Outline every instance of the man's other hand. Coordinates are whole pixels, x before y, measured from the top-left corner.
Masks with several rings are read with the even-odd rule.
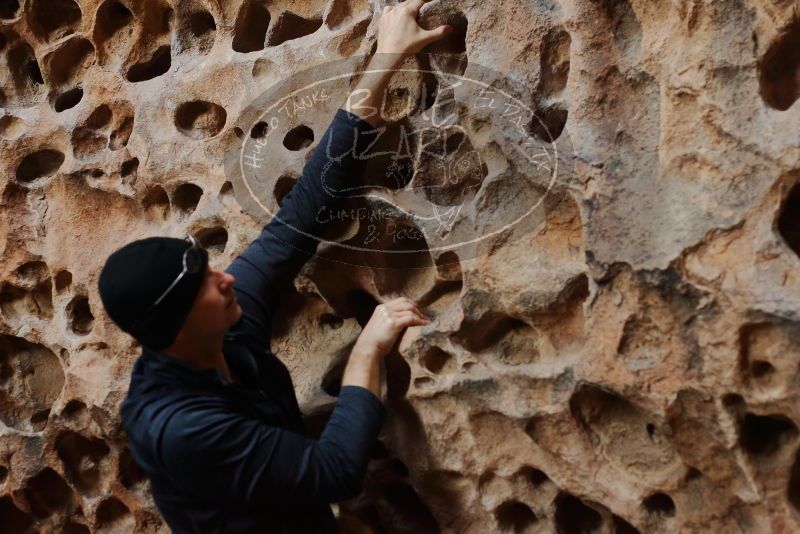
[[[373,354],[384,356],[392,349],[400,333],[409,326],[415,326],[424,325],[430,322],[414,301],[406,297],[399,297],[378,305],[373,312],[371,317],[365,326],[356,343],[357,346]]]

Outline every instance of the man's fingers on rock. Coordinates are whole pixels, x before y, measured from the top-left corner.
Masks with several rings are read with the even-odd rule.
[[[408,0],[402,4],[402,5],[414,15],[417,14],[424,3],[424,0]]]
[[[389,301],[385,303],[385,304],[392,309],[396,309],[399,307],[403,306],[412,301],[406,297],[400,296]]]
[[[426,45],[439,40],[443,38],[450,33],[454,29],[448,25],[442,25],[430,30],[423,30],[423,41]]]
[[[392,302],[391,309],[398,311],[403,310],[412,310],[418,313],[421,317],[427,318],[426,314],[419,306],[415,301],[406,297],[401,297]]]
[[[417,324],[423,324],[427,321],[414,312],[408,311],[397,313],[397,319],[398,323],[404,327],[407,326]]]

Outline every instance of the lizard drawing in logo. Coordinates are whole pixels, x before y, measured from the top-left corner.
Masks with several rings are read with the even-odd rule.
[[[475,196],[488,171],[478,151],[474,149],[464,128],[456,124],[439,127],[427,127],[412,131],[403,129],[396,150],[392,149],[388,162],[384,169],[387,187],[366,187],[366,193],[348,196],[377,199],[388,204],[405,216],[418,221],[433,221],[437,233],[441,238],[451,231],[463,206]]]

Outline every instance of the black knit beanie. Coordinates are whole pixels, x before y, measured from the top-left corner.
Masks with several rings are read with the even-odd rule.
[[[205,275],[208,257],[204,250],[202,267],[194,274],[186,273],[178,283],[143,321],[144,314],[183,270],[183,254],[190,245],[186,240],[163,237],[152,237],[132,242],[113,252],[106,261],[98,281],[100,295],[106,312],[119,327],[133,336],[144,346],[157,350],[165,348],[172,343],[180,330],[194,302]]]

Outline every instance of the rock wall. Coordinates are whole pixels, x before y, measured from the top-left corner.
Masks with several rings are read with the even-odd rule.
[[[417,251],[403,270],[387,263],[347,264],[333,246],[323,247],[284,295],[285,312],[273,330],[273,349],[291,368],[311,432],[319,431],[336,395],[345,357],[376,302],[399,292],[419,300],[435,321],[407,332],[386,364],[388,419],[360,497],[337,508],[345,532],[796,532],[800,527],[800,127],[800,10],[794,0],[543,0],[491,2],[433,0],[419,16],[425,26],[448,22],[459,30],[436,48],[450,72],[469,75],[473,66],[489,66],[519,88],[539,120],[527,126],[529,136],[569,146],[566,171],[545,191],[534,225],[512,227],[466,251]],[[212,251],[214,265],[221,268],[255,236],[266,219],[249,208],[246,184],[225,174],[225,150],[238,139],[259,139],[268,125],[243,126],[247,105],[270,86],[305,68],[372,52],[382,2],[362,0],[1,0],[0,5],[0,206],[0,523],[4,532],[167,532],[120,432],[118,409],[138,347],[105,317],[96,288],[98,270],[109,253],[134,238],[195,232]],[[483,161],[478,177],[457,183],[474,192],[473,223],[503,216],[504,202],[542,187],[513,163],[513,146],[473,118],[460,121],[462,136]],[[284,136],[285,154],[274,153],[262,187],[279,203],[327,126],[338,101]],[[414,180],[436,182],[438,169],[416,152]],[[336,239],[345,241],[365,230],[357,219],[343,226]],[[449,205],[452,186],[436,198]]]

